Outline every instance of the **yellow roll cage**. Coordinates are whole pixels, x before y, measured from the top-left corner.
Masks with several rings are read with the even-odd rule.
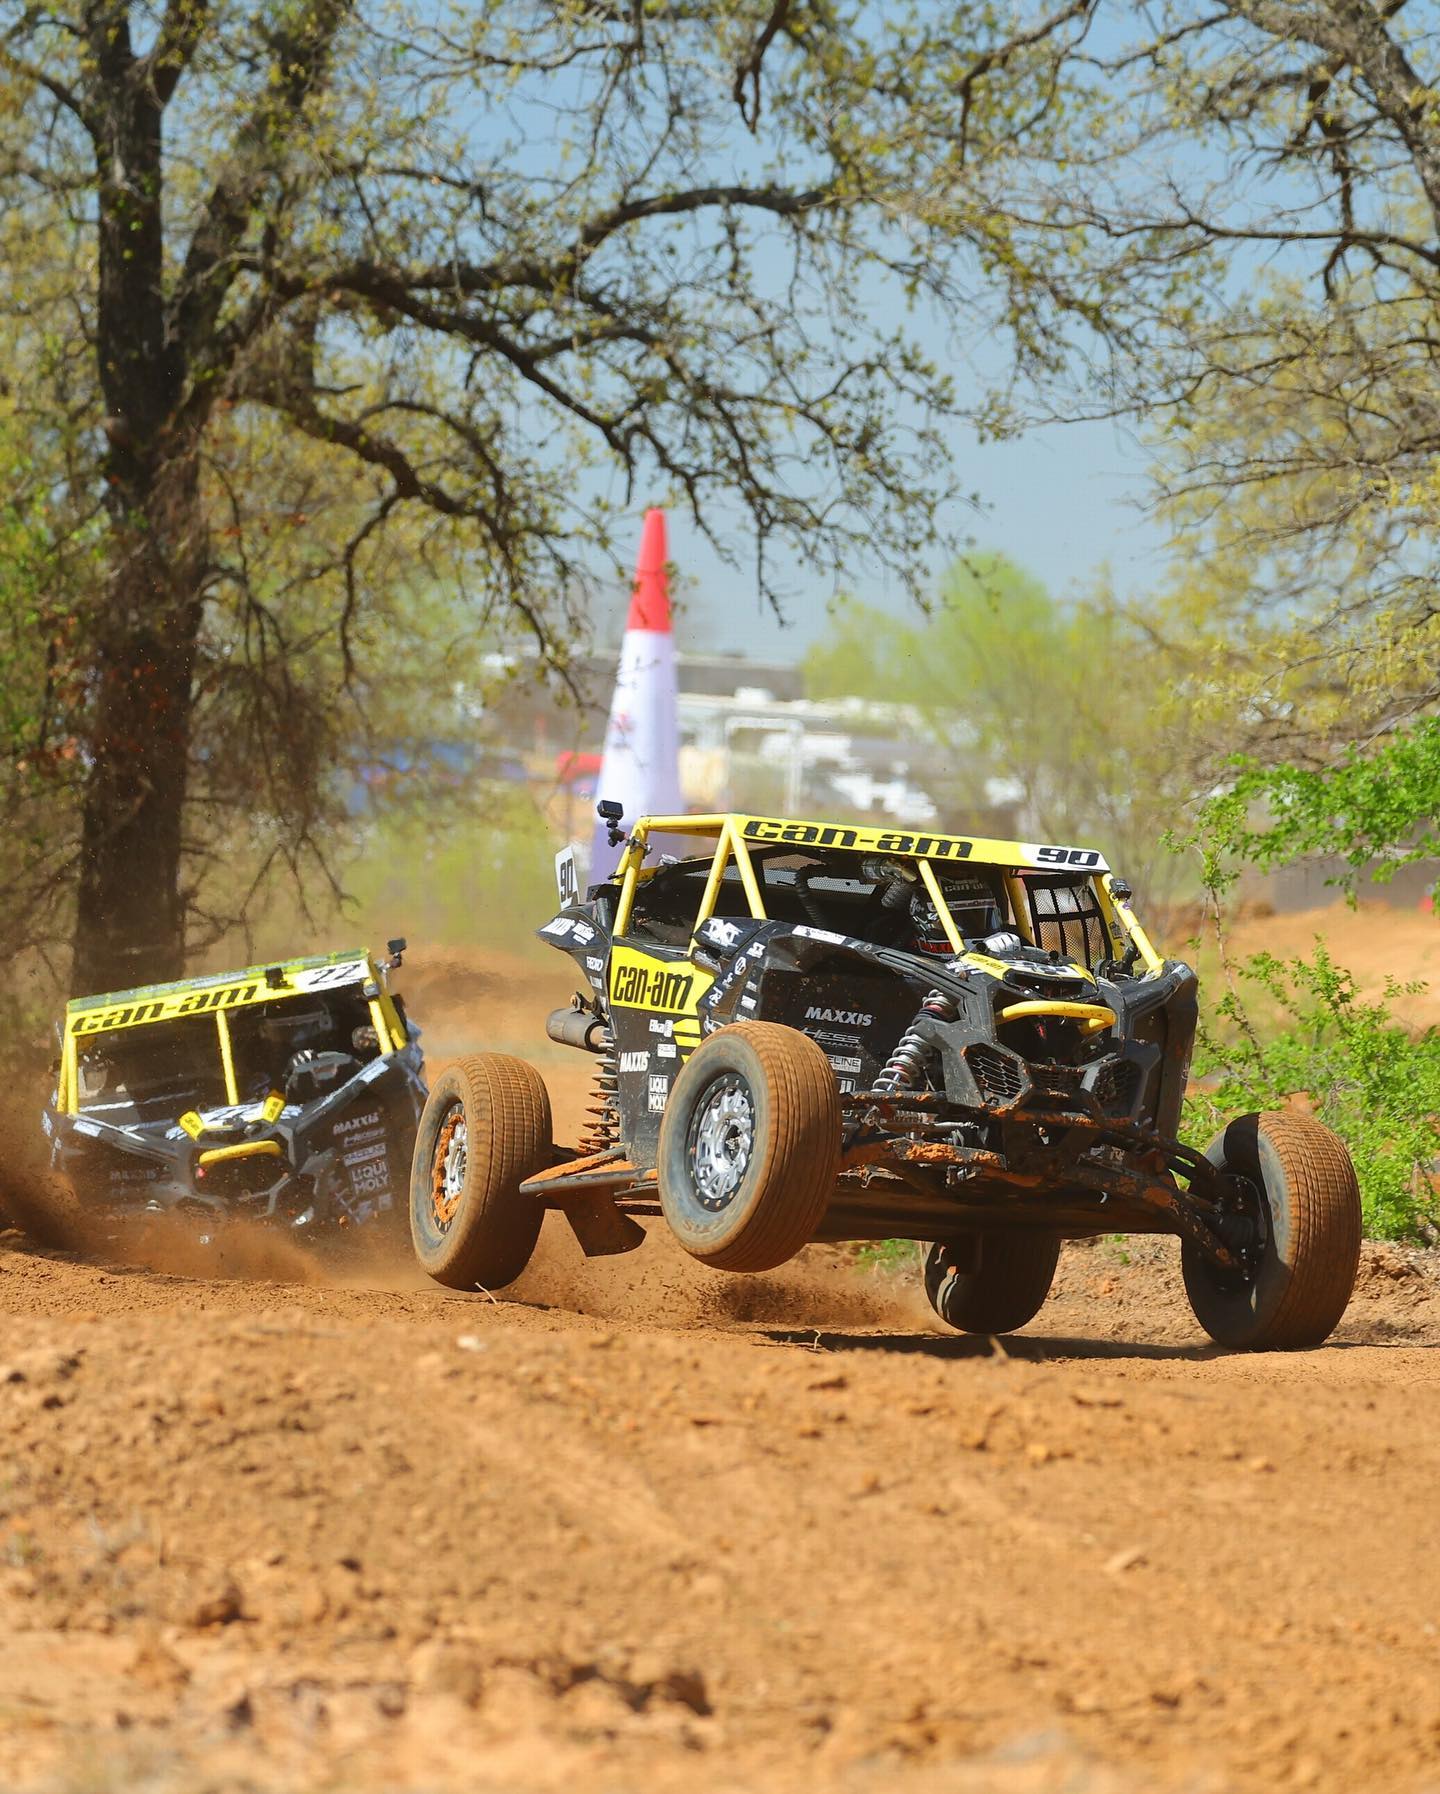
[[[213,1019],[227,1105],[240,1105],[229,1019],[237,1010],[287,999],[300,1000],[314,993],[295,984],[296,975],[357,961],[363,969],[342,984],[324,987],[330,991],[358,986],[376,992],[366,1000],[381,1052],[399,1051],[406,1044],[407,1034],[377,963],[369,952],[357,951],[279,961],[227,973],[72,1000],[66,1006],[57,1090],[56,1110],[71,1117],[79,1114],[79,1054],[84,1038],[200,1016]]]
[[[763,896],[750,853],[750,845],[837,850],[913,860],[955,954],[969,958],[934,867],[990,866],[1001,871],[1015,925],[1030,944],[1037,944],[1020,878],[1025,871],[1068,872],[1091,886],[1112,940],[1132,942],[1147,974],[1158,974],[1165,964],[1122,896],[1102,856],[1094,850],[846,824],[722,813],[703,815],[641,818],[630,832],[614,875],[621,884],[614,934],[628,934],[637,889],[659,869],[643,866],[653,836],[684,836],[715,841],[716,847],[695,922],[696,929],[713,914],[725,873],[733,859],[753,918],[766,919]],[[1099,1005],[1049,1005],[1054,1014],[1082,1009],[1088,1027],[1104,1027],[1114,1020],[1113,1014]]]

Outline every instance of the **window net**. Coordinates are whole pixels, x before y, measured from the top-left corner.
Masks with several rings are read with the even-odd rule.
[[[1092,969],[1111,952],[1108,934],[1094,889],[1088,881],[1074,883],[1030,886],[1027,892],[1035,943],[1046,951],[1057,951],[1064,957]]]

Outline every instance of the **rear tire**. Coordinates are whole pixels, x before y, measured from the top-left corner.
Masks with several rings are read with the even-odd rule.
[[[769,1022],[729,1024],[696,1049],[674,1082],[662,1117],[657,1158],[661,1208],[678,1241],[692,1257],[715,1268],[738,1272],[765,1272],[787,1261],[815,1236],[833,1193],[839,1160],[840,1108],[834,1071],[819,1045],[797,1030]]]
[[[1059,1234],[1042,1230],[988,1230],[976,1235],[974,1254],[952,1256],[944,1245],[931,1245],[924,1266],[925,1292],[938,1317],[959,1331],[991,1335],[1017,1331],[1036,1316],[1048,1296],[1056,1270],[1060,1246]]]
[[[1312,1118],[1285,1112],[1269,1112],[1236,1118],[1211,1145],[1206,1156],[1216,1166],[1250,1179],[1263,1201],[1264,1236],[1252,1275],[1225,1272],[1187,1241],[1182,1246],[1183,1278],[1192,1310],[1205,1331],[1220,1345],[1251,1350],[1298,1349],[1322,1344],[1342,1318],[1353,1290],[1360,1252],[1362,1220],[1359,1189],[1348,1149],[1336,1134]]]
[[[453,1289],[500,1289],[520,1276],[535,1249],[543,1215],[540,1201],[520,1194],[519,1183],[551,1162],[552,1128],[548,1093],[537,1071],[526,1062],[506,1055],[485,1054],[462,1058],[440,1075],[431,1091],[417,1131],[410,1186],[410,1232],[418,1261],[433,1279]]]

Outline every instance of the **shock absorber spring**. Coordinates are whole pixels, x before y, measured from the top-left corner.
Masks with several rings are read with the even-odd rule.
[[[919,1031],[919,1024],[928,1017],[946,1021],[954,1020],[958,1012],[958,1003],[954,997],[938,989],[932,989],[927,995],[915,1017],[892,1051],[887,1063],[877,1079],[875,1087],[879,1093],[894,1095],[915,1087],[923,1075],[933,1049]]]
[[[619,1142],[618,1065],[612,1032],[607,1028],[601,1038],[602,1044],[595,1068],[586,1112],[590,1116],[578,1149],[582,1157],[608,1150]]]

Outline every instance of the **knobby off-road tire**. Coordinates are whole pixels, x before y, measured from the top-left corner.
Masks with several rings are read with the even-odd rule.
[[[549,1096],[538,1072],[526,1062],[506,1055],[485,1054],[462,1058],[442,1073],[431,1090],[417,1133],[410,1188],[410,1232],[419,1263],[437,1281],[453,1289],[498,1289],[514,1281],[526,1267],[537,1241],[543,1213],[540,1202],[520,1194],[519,1183],[551,1162],[552,1128]]]
[[[726,1026],[697,1048],[674,1082],[662,1118],[657,1157],[661,1210],[686,1252],[713,1268],[737,1272],[763,1272],[786,1262],[814,1237],[833,1193],[839,1158],[840,1108],[835,1074],[820,1046],[796,1030],[769,1022],[746,1022]]]
[[[1187,1242],[1181,1250],[1186,1293],[1197,1320],[1217,1344],[1255,1350],[1295,1349],[1320,1345],[1342,1318],[1355,1285],[1362,1231],[1361,1205],[1355,1172],[1346,1146],[1331,1130],[1309,1117],[1283,1112],[1244,1115],[1231,1122],[1206,1152],[1211,1163],[1249,1178],[1264,1200],[1266,1235],[1253,1277],[1222,1271]]]
[[[973,1262],[967,1258],[954,1271],[944,1245],[931,1245],[925,1262],[924,1277],[927,1296],[938,1317],[957,1330],[983,1334],[1008,1333],[1026,1325],[1039,1312],[1051,1289],[1060,1250],[1060,1237],[1051,1231],[989,1230],[976,1237]]]

